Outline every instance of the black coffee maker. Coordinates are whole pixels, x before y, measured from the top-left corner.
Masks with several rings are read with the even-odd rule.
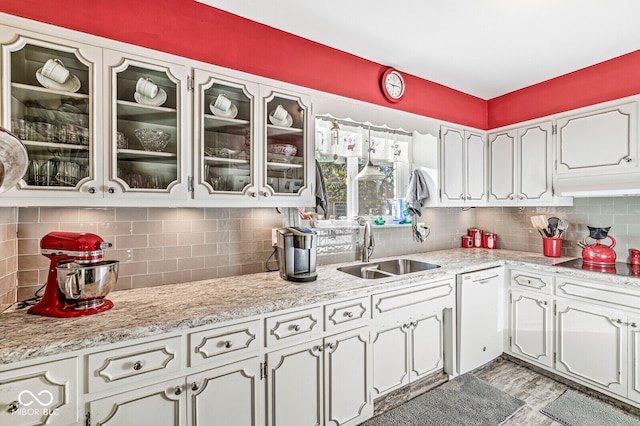
[[[277,228],[277,250],[279,262],[279,270],[281,278],[287,280],[297,282],[306,282],[316,280],[317,276],[316,267],[317,245],[317,235],[312,229],[301,227]]]

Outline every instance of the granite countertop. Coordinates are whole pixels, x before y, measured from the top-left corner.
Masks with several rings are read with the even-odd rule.
[[[337,267],[360,263],[358,262],[321,266],[317,268],[318,280],[307,283],[295,283],[282,280],[277,271],[114,292],[107,297],[114,302],[114,308],[100,314],[75,318],[52,318],[27,314],[26,310],[14,310],[0,314],[0,365],[140,338],[212,324],[220,323],[336,299],[367,294],[374,291],[389,290],[408,284],[506,264],[534,268],[544,272],[562,272],[577,278],[590,278],[618,285],[634,285],[640,289],[640,279],[556,267],[552,264],[572,258],[547,258],[541,254],[504,250],[472,249],[452,249],[407,255],[402,257],[438,264],[440,268],[402,276],[372,280],[360,279],[336,270]]]

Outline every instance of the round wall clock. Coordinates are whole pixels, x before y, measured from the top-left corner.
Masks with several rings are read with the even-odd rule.
[[[404,80],[401,74],[397,71],[389,67],[382,76],[381,83],[382,92],[387,99],[392,102],[397,102],[401,100],[405,92],[405,85]]]

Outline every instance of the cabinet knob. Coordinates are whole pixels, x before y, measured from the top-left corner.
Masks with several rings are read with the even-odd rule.
[[[524,197],[521,193],[518,197],[519,200],[523,200],[524,198]]]
[[[233,345],[231,341],[226,341],[224,345],[224,347],[228,349],[232,347],[232,345]]]
[[[140,361],[136,361],[133,365],[133,369],[137,371],[142,369],[143,363]]]
[[[323,350],[323,349],[322,345],[318,345],[316,348],[316,349],[318,352],[322,352]]]
[[[629,325],[633,328],[636,328],[637,326],[635,322],[633,322]]]
[[[345,316],[349,318],[352,318],[353,316],[353,312],[349,311],[348,311],[344,313]]]
[[[471,196],[469,195],[467,195],[466,198],[466,200],[471,200]]]
[[[329,350],[331,350],[335,349],[336,346],[335,343],[327,343],[327,345],[326,345]]]
[[[627,156],[623,158],[625,162],[629,163],[633,161],[633,159],[629,156]]]
[[[181,386],[177,386],[174,391],[174,394],[177,395],[181,395],[183,392],[183,387]]]
[[[114,187],[110,187],[109,186],[108,191],[110,194],[114,194],[116,191]]]
[[[403,323],[402,328],[407,329],[410,327],[410,324],[404,324]]]
[[[461,200],[465,200],[465,195],[463,194],[461,194],[460,197]]]
[[[249,192],[248,195],[253,198],[257,198],[257,196],[258,196],[256,192]]]
[[[94,187],[90,187],[88,190],[89,193],[91,194],[95,194],[96,192],[96,188]]]
[[[618,319],[614,321],[617,323],[620,324],[622,323],[622,320],[620,319]]]
[[[193,391],[197,391],[199,388],[199,386],[197,382],[193,382],[191,386],[191,390]]]
[[[269,192],[265,190],[265,191],[262,192],[262,195],[265,197],[269,197],[270,195],[270,193]]]
[[[10,403],[9,402],[7,410],[10,413],[12,413],[16,412],[19,408],[19,403],[18,401],[14,401]]]
[[[514,200],[514,196],[512,195],[511,194],[508,198],[510,199],[508,200]]]
[[[296,324],[295,324],[291,326],[291,329],[297,332],[300,331],[300,326]]]

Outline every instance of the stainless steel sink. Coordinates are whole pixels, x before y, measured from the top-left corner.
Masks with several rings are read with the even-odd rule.
[[[365,263],[356,265],[337,268],[338,270],[357,277],[367,279],[376,279],[406,274],[438,268],[441,266],[430,263],[401,258],[393,260],[386,261]]]

